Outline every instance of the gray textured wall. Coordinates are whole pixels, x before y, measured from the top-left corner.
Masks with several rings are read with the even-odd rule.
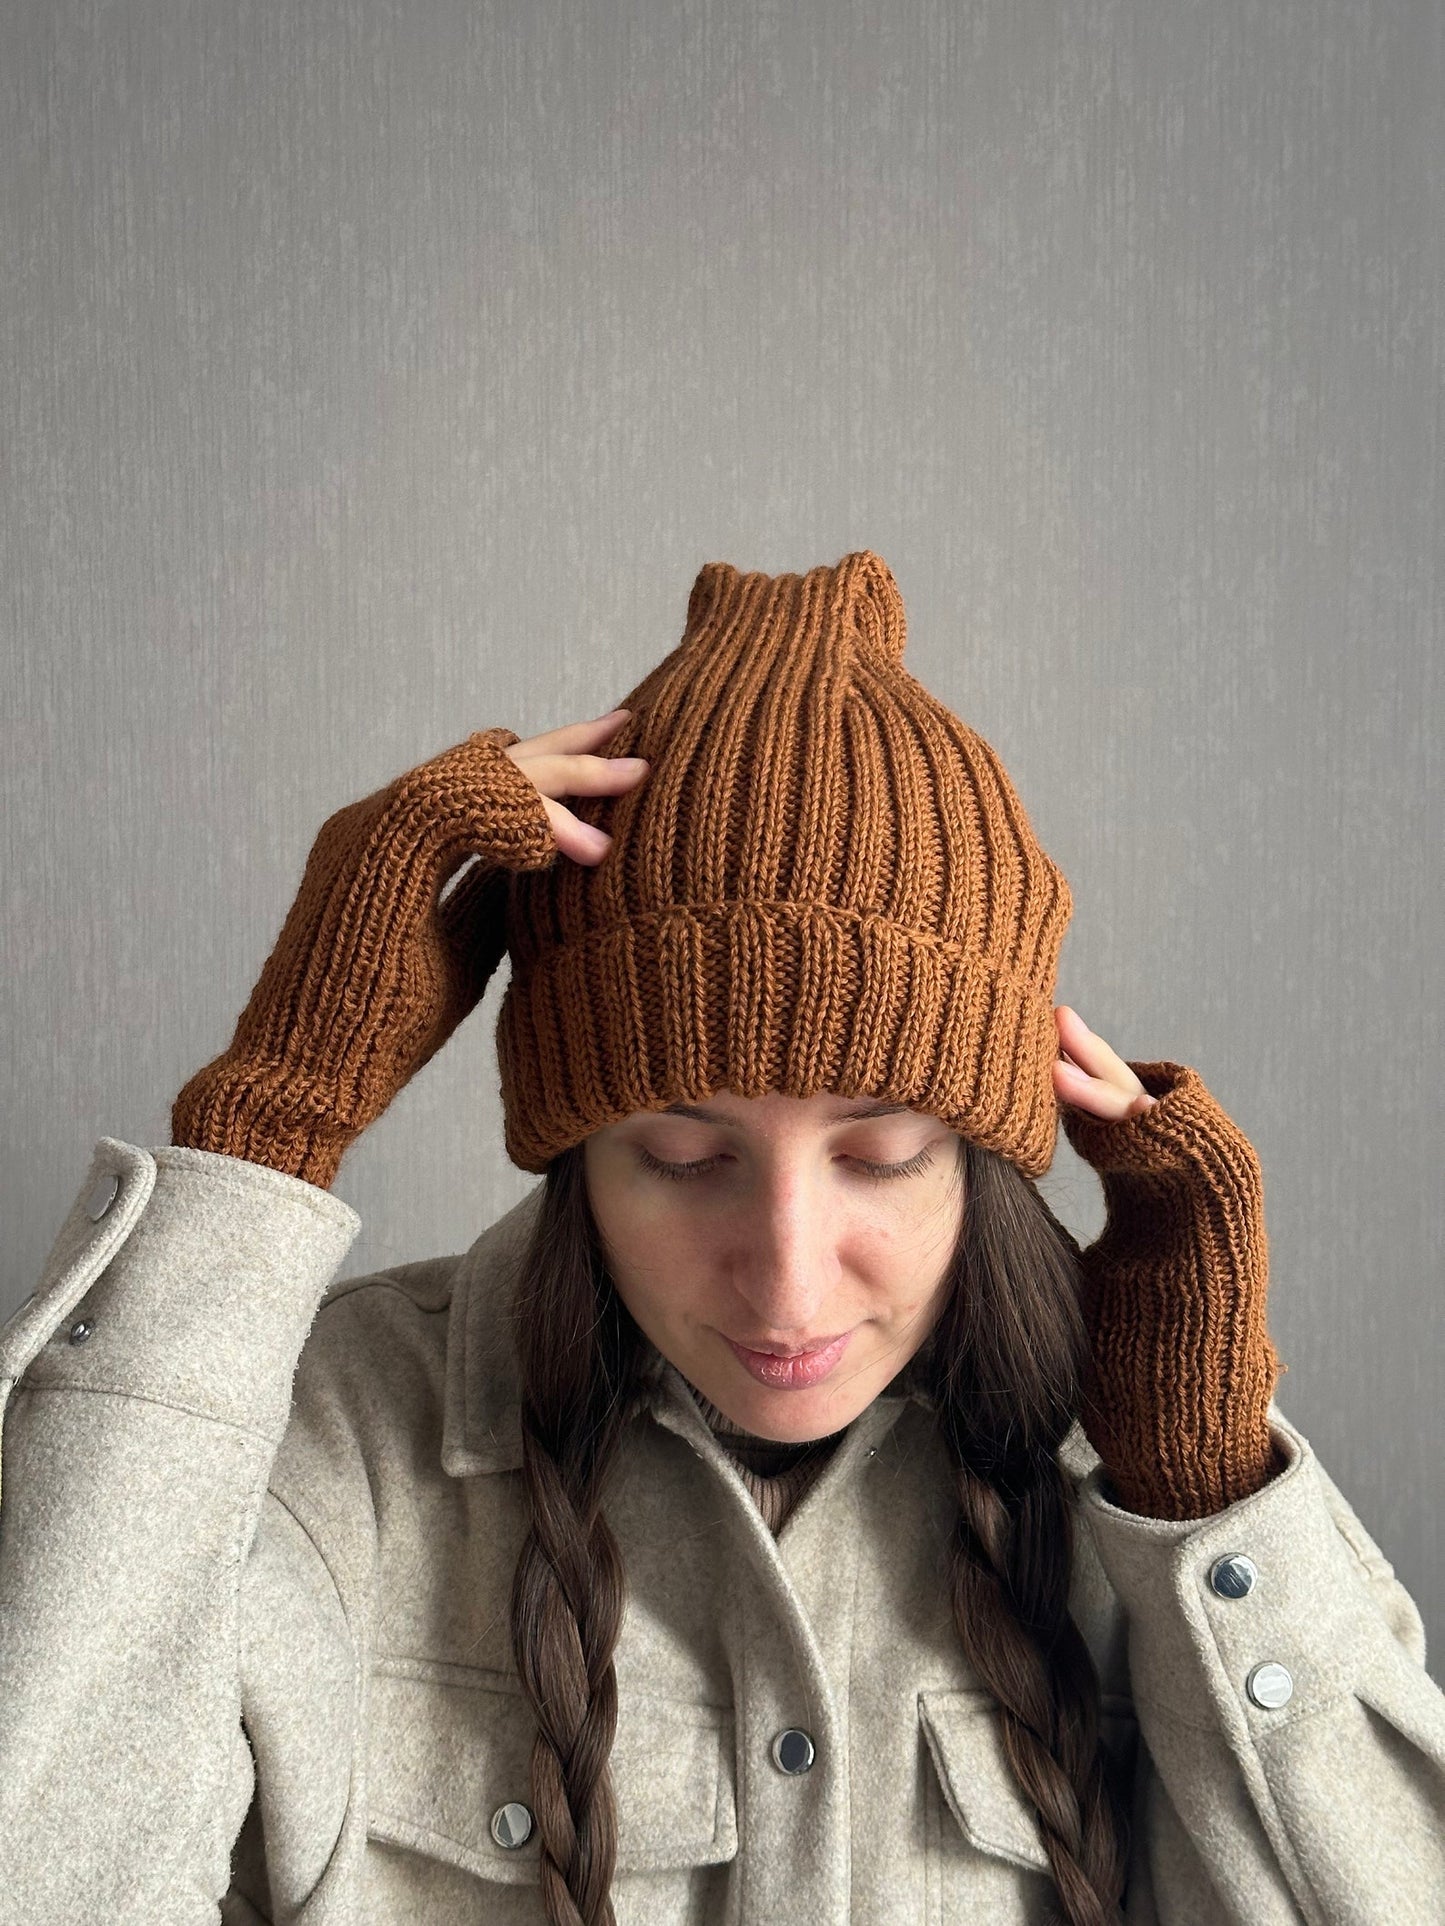
[[[0,17],[4,708],[4,1311],[24,1297],[101,1132],[165,1144],[173,1092],[228,1040],[327,813],[476,729],[505,721],[525,735],[606,709],[676,640],[700,563],[797,570],[868,545],[890,561],[909,607],[909,667],[997,746],[1077,898],[1057,990],[1126,1056],[1192,1062],[1262,1154],[1272,1257],[1271,1325],[1289,1370],[1279,1393],[1423,1607],[1443,1677],[1442,1410],[1441,445],[1442,11],[1429,0],[1092,1],[890,0],[889,6],[495,3],[246,5],[12,0]],[[532,1182],[503,1158],[492,1035],[501,977],[482,1007],[345,1160],[337,1187],[366,1220],[348,1270],[461,1247]],[[1080,1234],[1102,1222],[1099,1186],[1062,1141],[1045,1193]]]

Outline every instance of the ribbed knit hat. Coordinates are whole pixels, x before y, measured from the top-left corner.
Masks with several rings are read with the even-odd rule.
[[[512,969],[496,1028],[508,1158],[532,1173],[609,1121],[726,1089],[740,1096],[833,1094],[884,1097],[931,1114],[1037,1177],[1051,1165],[1059,1117],[1051,1067],[1059,1052],[1051,997],[1073,898],[1063,874],[1041,848],[997,753],[904,669],[905,611],[893,574],[878,554],[863,549],[801,574],[770,575],[709,561],[694,579],[681,642],[622,700],[632,714],[606,752],[646,756],[651,770],[635,790],[567,803],[580,820],[603,826],[615,840],[598,866],[568,860],[508,878],[505,934]]]

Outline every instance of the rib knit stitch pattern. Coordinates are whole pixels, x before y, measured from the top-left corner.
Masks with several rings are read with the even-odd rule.
[[[574,813],[609,830],[614,844],[601,865],[562,864],[509,880],[506,941],[513,967],[496,1028],[508,1156],[534,1173],[603,1123],[726,1088],[739,1095],[878,1094],[934,1114],[1036,1176],[1050,1165],[1056,1140],[1054,978],[1073,899],[1062,873],[1042,849],[997,753],[904,669],[905,613],[893,574],[879,555],[861,549],[832,566],[773,576],[711,561],[695,577],[680,644],[623,699],[632,716],[611,744],[614,753],[648,758],[649,780],[622,796],[579,799]]]
[[[327,818],[316,835],[296,897],[226,1049],[187,1081],[171,1105],[173,1142],[249,1159],[329,1189],[346,1149],[441,1046],[478,999],[502,952],[497,874],[555,862],[558,848],[538,789],[505,751],[519,736],[501,727],[481,731]],[[438,903],[444,885],[474,856],[478,861],[446,903]]]
[[[1270,1433],[1268,1407],[1283,1365],[1267,1330],[1268,1246],[1261,1165],[1254,1147],[1191,1067],[1163,1060],[1131,1065],[1156,1104],[1133,1118],[1107,1121],[1070,1106],[1062,1124],[1071,1147],[1100,1175],[1107,1218],[1101,1237],[1080,1253],[1083,1312],[1090,1342],[1082,1418],[1086,1434],[1111,1471],[1121,1504],[1139,1514],[1177,1519],[1207,1517],[1260,1488],[1285,1462]]]

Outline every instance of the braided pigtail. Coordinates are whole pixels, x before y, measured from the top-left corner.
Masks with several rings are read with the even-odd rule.
[[[561,1156],[549,1167],[537,1229],[522,1266],[513,1307],[514,1339],[520,1366],[523,1470],[531,1524],[515,1567],[510,1606],[514,1658],[538,1727],[531,1759],[531,1785],[541,1853],[542,1900],[551,1926],[615,1926],[610,1894],[617,1848],[617,1816],[608,1763],[616,1727],[617,1689],[613,1659],[622,1621],[626,1585],[619,1550],[601,1509],[604,1486],[638,1380],[640,1333],[606,1279],[585,1198],[582,1159],[578,1153]]]
[[[1066,1476],[1055,1455],[1076,1414],[1086,1338],[1077,1300],[1076,1248],[1030,1179],[1004,1158],[966,1142],[963,1149],[968,1199],[958,1259],[958,1281],[935,1330],[928,1366],[939,1423],[955,1468],[959,1506],[950,1559],[950,1595],[956,1626],[969,1661],[999,1702],[1002,1744],[1019,1785],[1035,1809],[1067,1926],[1117,1926],[1126,1876],[1128,1831],[1121,1766],[1099,1742],[1099,1679],[1090,1653],[1067,1608],[1075,1533]]]

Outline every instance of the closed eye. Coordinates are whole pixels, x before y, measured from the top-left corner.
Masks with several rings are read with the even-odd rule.
[[[719,1155],[686,1163],[669,1163],[658,1159],[642,1145],[636,1148],[643,1167],[658,1175],[679,1180],[701,1177],[725,1160]],[[932,1151],[926,1147],[911,1158],[899,1163],[880,1163],[858,1158],[844,1160],[858,1165],[867,1176],[874,1179],[887,1180],[920,1174],[933,1163]]]

